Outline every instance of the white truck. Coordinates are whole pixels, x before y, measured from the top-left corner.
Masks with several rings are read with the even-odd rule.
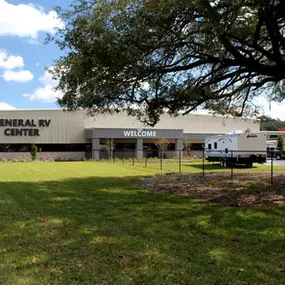
[[[245,164],[251,168],[253,163],[262,163],[266,162],[266,135],[261,133],[238,133],[234,134],[230,134],[210,136],[205,139],[205,160],[216,162],[214,161],[220,162],[221,166],[225,167],[229,164]]]

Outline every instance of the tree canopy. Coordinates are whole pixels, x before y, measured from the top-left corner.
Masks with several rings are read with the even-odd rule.
[[[257,118],[260,120],[260,130],[263,131],[279,131],[280,128],[284,128],[285,126],[285,121],[283,121],[279,119],[273,119],[269,117],[263,116]]]
[[[285,40],[284,36],[285,16],[284,2],[280,0],[144,0],[77,0],[66,10],[57,9],[67,25],[50,39],[66,52],[56,62],[53,72],[54,78],[60,80],[57,89],[63,92],[64,96],[59,101],[60,106],[67,109],[85,108],[98,112],[117,112],[123,109],[132,115],[136,115],[143,121],[154,126],[162,113],[166,111],[173,115],[186,114],[200,107],[221,114],[230,114],[236,116],[257,114],[258,107],[253,101],[259,94],[267,94],[273,100],[281,101],[284,97],[285,59]]]

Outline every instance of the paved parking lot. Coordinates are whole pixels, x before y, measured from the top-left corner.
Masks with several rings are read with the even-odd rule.
[[[280,165],[285,166],[285,160],[278,160],[274,159],[273,164],[276,165]],[[268,158],[267,161],[268,162],[264,165],[270,165],[271,163],[271,158]]]

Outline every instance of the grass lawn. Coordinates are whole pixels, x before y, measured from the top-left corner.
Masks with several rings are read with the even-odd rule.
[[[198,200],[185,197],[141,190],[136,187],[139,176],[160,172],[154,168],[131,167],[127,165],[85,162],[67,163],[0,163],[0,284],[168,284],[285,284],[285,206],[254,208],[232,208],[206,204]]]

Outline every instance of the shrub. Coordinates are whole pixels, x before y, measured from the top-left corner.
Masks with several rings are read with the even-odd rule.
[[[277,141],[277,146],[278,150],[283,151],[284,149],[284,141],[283,136],[280,136],[279,134]]]
[[[35,144],[32,144],[31,149],[31,153],[30,151],[31,155],[32,161],[35,161],[37,157],[38,148],[37,147]]]

